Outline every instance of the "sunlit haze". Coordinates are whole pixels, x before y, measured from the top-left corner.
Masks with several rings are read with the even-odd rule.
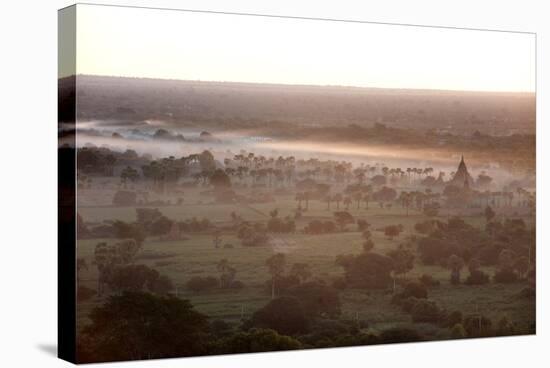
[[[77,74],[84,74],[211,81],[354,86],[367,87],[533,92],[535,88],[535,36],[531,34],[358,23],[280,18],[86,5],[77,5]]]

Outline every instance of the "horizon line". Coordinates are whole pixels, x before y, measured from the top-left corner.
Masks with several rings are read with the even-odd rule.
[[[439,92],[453,92],[472,93],[495,94],[531,94],[536,96],[536,90],[531,91],[525,90],[470,90],[435,88],[407,87],[386,87],[368,86],[346,85],[322,84],[302,84],[266,82],[233,81],[227,80],[216,80],[184,79],[161,77],[139,76],[114,75],[78,73],[59,77],[58,80],[73,77],[92,77],[138,79],[164,81],[184,82],[205,83],[218,83],[254,85],[284,86],[289,87],[308,87],[352,89],[362,89],[366,90],[370,89],[385,90],[405,90],[416,91]]]

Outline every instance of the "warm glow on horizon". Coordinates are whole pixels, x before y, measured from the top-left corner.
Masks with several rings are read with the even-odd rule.
[[[342,22],[220,14],[89,5],[77,5],[77,74],[84,74],[211,81],[354,86],[365,87],[433,89],[484,91],[510,91],[535,92],[535,35],[531,34]]]

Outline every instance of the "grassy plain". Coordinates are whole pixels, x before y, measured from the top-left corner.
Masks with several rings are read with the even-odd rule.
[[[145,264],[170,277],[177,287],[177,296],[190,300],[197,309],[211,317],[237,323],[242,317],[248,317],[271,299],[264,285],[270,277],[264,260],[276,252],[286,253],[287,266],[299,261],[309,264],[314,278],[330,280],[343,275],[343,270],[335,264],[336,256],[342,254],[357,254],[361,252],[363,240],[355,224],[348,225],[346,231],[320,235],[305,234],[302,229],[313,219],[333,219],[336,203],[328,211],[326,202],[311,200],[308,209],[296,223],[296,232],[292,234],[272,235],[269,247],[243,247],[235,233],[221,232],[222,244],[231,244],[233,248],[214,248],[212,233],[189,233],[183,240],[167,241],[152,237],[146,239],[135,262]],[[496,321],[505,316],[512,320],[520,331],[529,331],[535,318],[534,300],[518,298],[517,294],[526,286],[522,283],[509,285],[489,284],[481,286],[449,285],[449,271],[442,267],[422,265],[417,258],[414,269],[404,276],[410,280],[427,273],[442,284],[429,290],[430,298],[437,301],[447,311],[459,310],[466,315],[480,312]],[[192,217],[207,218],[218,227],[230,224],[231,213],[235,212],[245,220],[255,222],[268,220],[270,211],[277,208],[281,217],[293,215],[298,203],[289,195],[276,195],[275,202],[244,205],[236,204],[218,204],[202,197],[200,189],[188,189],[183,205],[157,206],[168,219],[183,221]],[[375,245],[374,251],[384,254],[415,234],[414,224],[427,218],[415,210],[406,211],[398,206],[382,209],[373,202],[367,210],[363,204],[359,210],[354,202],[348,210],[357,219],[365,219],[369,223]],[[410,316],[391,303],[391,292],[357,290],[341,290],[342,319],[359,319],[375,330],[412,324]],[[225,258],[237,271],[236,278],[246,284],[242,290],[216,290],[197,293],[187,290],[184,285],[193,276],[218,276],[217,262]],[[135,207],[96,206],[92,207],[81,205],[78,211],[87,222],[99,222],[113,220],[136,221]],[[95,289],[97,285],[97,271],[93,263],[95,245],[101,241],[116,242],[116,239],[83,239],[78,241],[78,257],[84,258],[90,266],[81,273],[82,284]],[[91,309],[102,302],[102,297],[96,297],[79,305],[79,326],[83,325]],[[427,337],[445,338],[449,331],[432,325],[416,324]],[[390,224],[402,224],[405,230],[399,237],[389,240],[381,229]],[[480,214],[463,218],[474,226],[483,226],[485,220]],[[109,190],[94,194],[109,196]],[[491,276],[495,269],[485,268]],[[340,203],[340,209],[346,208]]]

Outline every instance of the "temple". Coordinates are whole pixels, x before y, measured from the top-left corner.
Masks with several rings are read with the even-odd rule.
[[[468,170],[464,161],[464,156],[462,156],[459,165],[455,174],[448,184],[461,188],[464,187],[471,187],[474,185],[474,181],[470,174],[469,174]]]

